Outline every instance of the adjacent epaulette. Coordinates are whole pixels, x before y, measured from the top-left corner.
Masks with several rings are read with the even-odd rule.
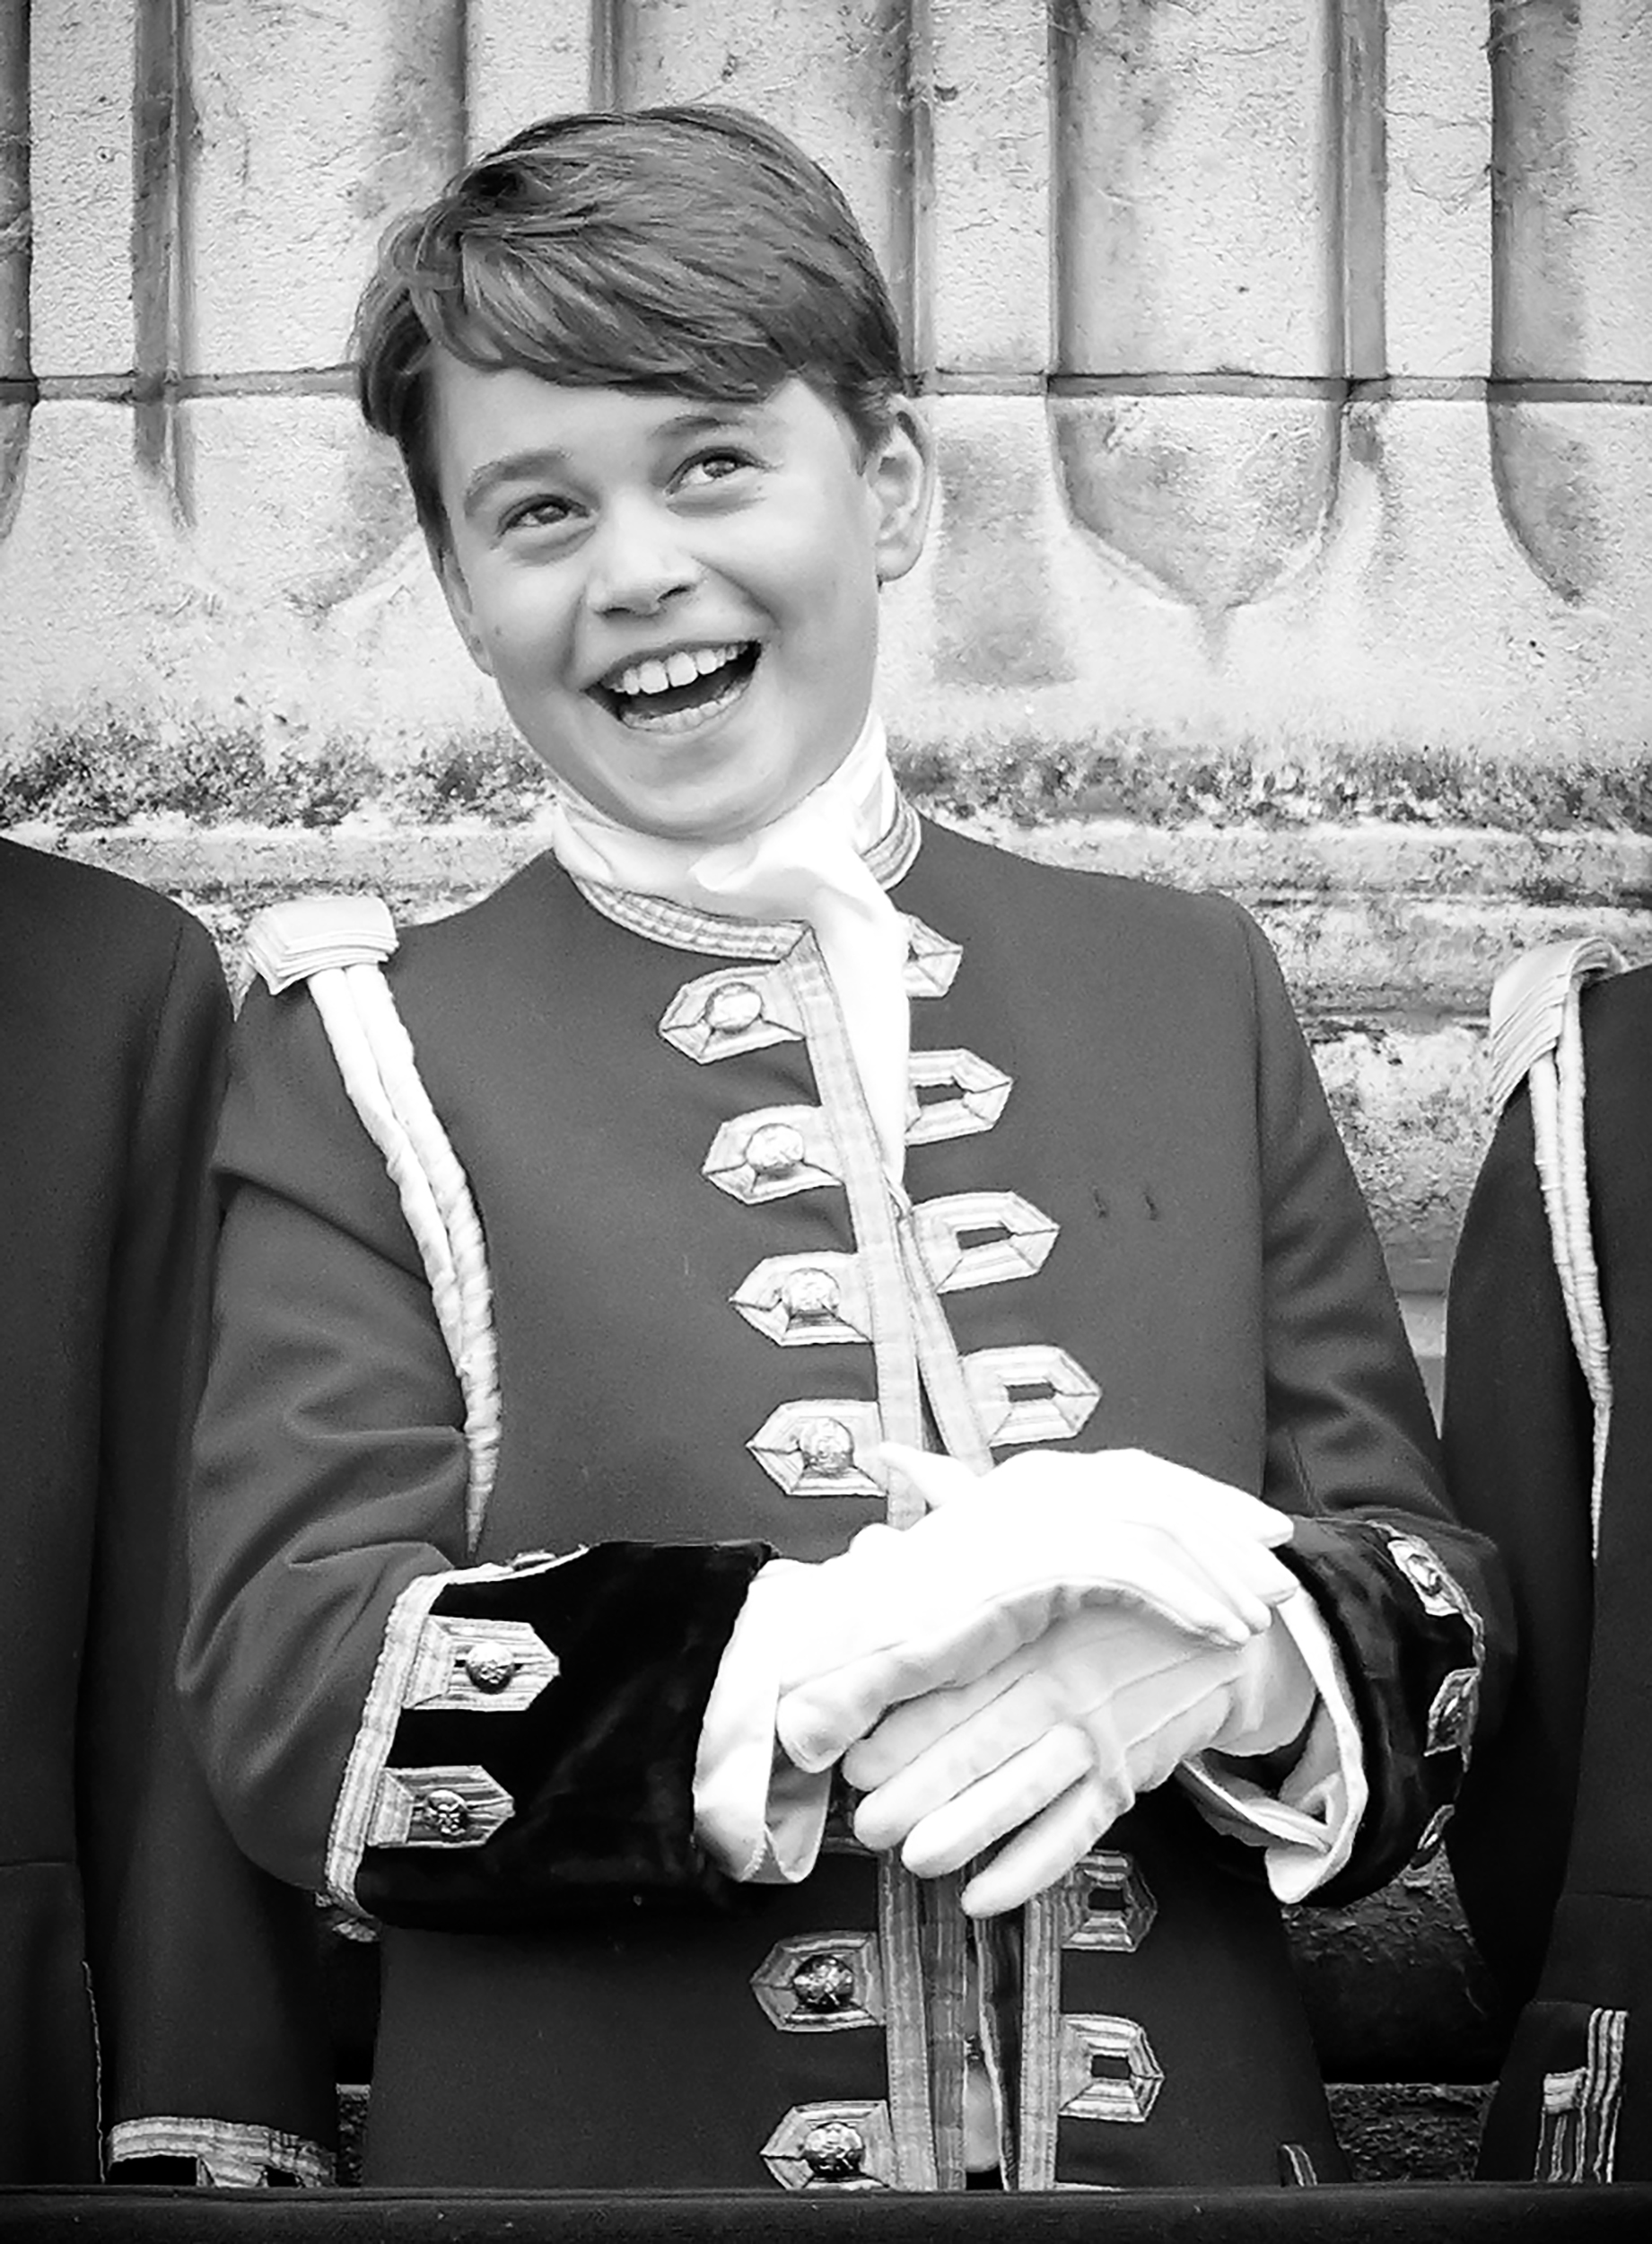
[[[262,908],[249,924],[244,942],[253,966],[275,995],[320,971],[356,965],[380,965],[396,951],[399,942],[392,916],[380,897],[340,894],[306,897]]]
[[[254,967],[275,995],[307,982],[352,1105],[381,1153],[424,1267],[439,1324],[463,1398],[469,1466],[466,1524],[467,1554],[476,1547],[495,1472],[499,1433],[499,1393],[490,1278],[484,1236],[468,1179],[422,1081],[412,1043],[381,968],[399,946],[394,921],[382,899],[371,895],[309,897],[264,908],[249,923],[245,942]]]
[[[1613,1402],[1609,1346],[1591,1223],[1585,1123],[1586,1082],[1580,1007],[1581,990],[1591,981],[1621,970],[1625,962],[1613,945],[1599,936],[1543,946],[1515,961],[1497,979],[1490,1000],[1489,1037],[1494,1106],[1499,1113],[1523,1081],[1528,1084],[1535,1164],[1570,1337],[1593,1407],[1592,1548],[1597,1547],[1602,1487]]]
[[[1491,1094],[1494,1108],[1499,1112],[1537,1058],[1558,1049],[1569,1008],[1575,1013],[1579,992],[1589,981],[1622,970],[1625,961],[1613,945],[1602,937],[1586,937],[1543,946],[1523,955],[1499,975],[1490,997],[1489,1042],[1492,1077]]]

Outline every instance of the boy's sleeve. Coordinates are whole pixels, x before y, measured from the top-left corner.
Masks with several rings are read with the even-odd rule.
[[[240,1022],[218,1162],[226,1201],[210,1376],[199,1427],[191,1532],[192,1608],[180,1677],[211,1785],[242,1846],[278,1876],[390,1922],[448,1929],[522,1928],[605,1896],[712,1893],[720,1881],[695,1836],[694,1768],[707,1699],[747,1589],[768,1554],[762,1545],[604,1545],[471,1565],[463,1547],[468,1463],[461,1400],[416,1250],[379,1154],[348,1102],[311,1003],[302,989],[273,1000],[255,990]]]
[[[221,972],[205,931],[181,919],[170,954],[160,954],[153,1011],[132,1027],[138,1073],[104,1308],[96,1531],[75,1771],[108,2161],[184,2159],[206,2180],[256,2182],[272,2169],[310,2182],[330,2175],[335,2099],[310,1906],[262,1875],[235,1850],[200,1783],[183,1731],[170,1673],[180,1623],[179,1506],[190,1415],[198,1394],[212,1233],[206,1162],[221,1088],[229,1008]]]
[[[1298,1517],[1293,1541],[1280,1553],[1313,1596],[1335,1650],[1357,1722],[1367,1799],[1346,1862],[1312,1892],[1314,1900],[1342,1903],[1374,1889],[1441,1838],[1482,1725],[1492,1723],[1507,1688],[1513,1639],[1507,1594],[1491,1545],[1453,1516],[1445,1499],[1431,1417],[1371,1224],[1271,950],[1246,918],[1258,1026],[1258,1126],[1263,1187],[1268,1448],[1264,1498]]]
[[[1591,1404],[1570,1341],[1534,1162],[1530,1099],[1522,1087],[1504,1111],[1471,1198],[1453,1270],[1448,1312],[1444,1442],[1452,1497],[1468,1523],[1495,1537],[1508,1573],[1520,1628],[1520,1659],[1500,1729],[1476,1752],[1449,1839],[1456,1886],[1475,1939],[1512,1998],[1525,2001],[1534,1991],[1565,1871],[1578,1782],[1589,1667],[1593,1598],[1590,1546]]]

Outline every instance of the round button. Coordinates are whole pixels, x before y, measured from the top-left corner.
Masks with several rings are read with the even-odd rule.
[[[826,1477],[841,1477],[852,1469],[854,1459],[854,1442],[850,1429],[841,1422],[828,1416],[808,1420],[799,1432],[798,1448],[807,1468]]]
[[[804,1321],[817,1321],[835,1316],[840,1305],[841,1293],[838,1282],[830,1272],[816,1267],[809,1267],[791,1273],[782,1283],[782,1302],[791,1318]]]
[[[749,982],[735,981],[718,986],[711,994],[704,1007],[704,1021],[713,1032],[730,1035],[741,1033],[754,1026],[762,1018],[763,1002],[760,991]]]
[[[467,1653],[463,1663],[468,1679],[476,1688],[488,1694],[495,1694],[504,1689],[517,1672],[520,1663],[518,1658],[505,1644],[485,1639],[474,1644]]]
[[[753,1171],[759,1176],[781,1176],[796,1169],[803,1160],[804,1144],[801,1134],[791,1125],[775,1123],[762,1125],[751,1134],[747,1145],[747,1160]]]
[[[813,2125],[800,2141],[800,2152],[813,2174],[830,2182],[851,2179],[861,2172],[867,2148],[861,2132],[844,2120],[826,2120]]]
[[[840,2012],[850,2006],[854,1997],[854,1976],[850,1965],[839,1955],[827,1951],[817,1951],[802,1959],[791,1975],[790,1984],[800,2011],[823,2015]]]
[[[471,1810],[462,1793],[449,1787],[434,1787],[424,1795],[421,1806],[422,1815],[441,1838],[450,1839],[463,1836],[471,1824]]]

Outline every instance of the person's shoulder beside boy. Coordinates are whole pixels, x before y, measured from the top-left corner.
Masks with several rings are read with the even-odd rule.
[[[63,1024],[100,1013],[108,1002],[127,1005],[145,993],[162,995],[175,980],[180,995],[194,995],[215,1011],[228,1008],[223,979],[211,937],[198,919],[170,898],[124,875],[0,837],[0,956],[4,960],[6,993],[13,1006],[31,993],[75,1000]]]

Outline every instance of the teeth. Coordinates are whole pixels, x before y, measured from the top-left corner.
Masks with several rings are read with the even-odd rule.
[[[637,665],[629,666],[615,679],[607,680],[610,689],[626,697],[658,694],[672,687],[686,687],[698,676],[708,675],[734,659],[740,650],[738,642],[721,645],[677,651],[663,659],[651,658]]]
[[[640,700],[620,709],[619,720],[630,729],[661,734],[689,732],[703,726],[735,703],[746,690],[746,681],[731,679],[723,691],[696,707],[670,712],[650,713]]]

